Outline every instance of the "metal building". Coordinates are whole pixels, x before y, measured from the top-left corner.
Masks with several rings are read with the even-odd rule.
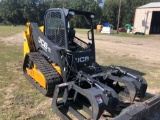
[[[143,33],[148,35],[149,34],[160,34],[160,2],[153,2],[139,7],[136,9],[134,21],[133,32],[136,33]]]

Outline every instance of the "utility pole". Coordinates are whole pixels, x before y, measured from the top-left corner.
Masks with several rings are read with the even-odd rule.
[[[119,27],[120,19],[121,7],[121,0],[119,2],[119,6],[118,17],[117,30],[117,35],[119,32]]]

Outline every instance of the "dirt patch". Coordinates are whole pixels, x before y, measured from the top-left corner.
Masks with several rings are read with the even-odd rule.
[[[137,59],[151,63],[158,64],[160,64],[160,47],[159,49],[160,43],[160,36],[155,36],[147,38],[139,38],[121,37],[105,35],[95,35],[95,43],[96,49],[100,49],[101,50],[106,51],[106,55],[107,57],[108,53],[114,54],[120,56],[126,55],[130,57],[133,57]],[[85,38],[87,37],[82,34],[77,34],[78,37],[82,39],[87,39]]]
[[[10,37],[4,38],[0,38],[0,40],[7,44],[8,45],[22,45],[23,41],[23,33],[19,33],[15,35]]]
[[[7,109],[11,109],[14,103],[14,90],[15,92],[18,88],[19,87],[14,84],[10,84],[10,85],[4,88],[3,87],[3,91],[1,89],[1,92],[3,92],[4,104],[1,106],[0,105],[1,113],[2,115],[6,116],[7,113],[6,112]]]
[[[14,84],[10,84],[9,86],[4,89],[5,90],[4,97],[5,98],[4,107],[11,107],[9,106],[13,104],[14,97],[13,92],[17,90],[17,86]]]
[[[27,120],[39,119],[42,120],[46,118],[46,117],[50,120],[60,120],[60,118],[55,114],[53,113],[55,112],[52,112],[51,107],[51,105],[52,99],[48,99],[50,98],[46,99],[42,101],[38,104],[38,106],[31,108],[25,107],[24,109],[20,108],[23,109],[20,111],[24,111],[22,115],[19,117],[18,116],[18,120],[24,119]],[[48,110],[49,108],[52,113],[50,113],[48,113]]]

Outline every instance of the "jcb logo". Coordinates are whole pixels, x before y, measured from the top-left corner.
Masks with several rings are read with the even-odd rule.
[[[45,50],[47,50],[48,46],[48,45],[44,40],[39,37],[38,41]]]
[[[89,56],[87,56],[83,57],[75,58],[75,59],[78,63],[81,62],[85,62],[89,61]]]

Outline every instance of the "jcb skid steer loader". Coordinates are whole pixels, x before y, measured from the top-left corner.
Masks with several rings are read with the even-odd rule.
[[[119,67],[111,65],[106,70],[102,70],[102,68],[96,63],[95,58],[94,28],[93,25],[94,13],[88,12],[79,11],[71,9],[52,8],[47,11],[44,18],[44,26],[39,28],[37,24],[32,22],[27,24],[27,28],[24,32],[24,60],[23,69],[25,77],[43,94],[47,96],[53,96],[52,108],[57,115],[63,120],[74,119],[76,118],[80,120],[89,119],[95,120],[102,119],[106,119],[111,118],[116,120],[145,119],[150,119],[151,117],[154,119],[160,119],[159,115],[160,101],[160,94],[159,94],[144,102],[137,103],[136,98],[142,99],[145,95],[147,87],[146,80],[140,76],[130,73],[126,71]],[[81,17],[84,18],[84,22],[86,21],[86,26],[91,29],[87,32],[87,39],[83,40],[83,39],[76,36],[76,32],[72,25],[73,20],[76,21],[75,25]]]

